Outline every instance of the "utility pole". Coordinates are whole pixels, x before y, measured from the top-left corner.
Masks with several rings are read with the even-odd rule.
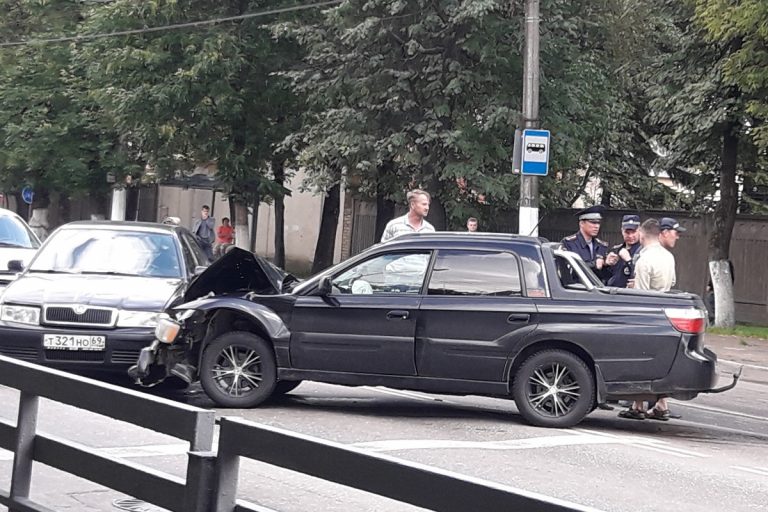
[[[525,41],[522,115],[523,129],[534,129],[539,128],[539,40],[540,0],[525,0]],[[520,175],[519,234],[524,235],[538,236],[539,208],[538,176]]]

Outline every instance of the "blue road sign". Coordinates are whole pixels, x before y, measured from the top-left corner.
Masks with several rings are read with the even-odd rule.
[[[31,205],[33,201],[34,196],[34,192],[31,186],[26,186],[22,189],[21,194],[22,198],[24,202]]]
[[[521,174],[526,175],[545,176],[548,172],[548,163],[550,140],[550,132],[547,130],[533,130],[527,129],[523,131],[522,140],[522,157]]]

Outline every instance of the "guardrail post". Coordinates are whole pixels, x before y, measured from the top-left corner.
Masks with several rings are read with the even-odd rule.
[[[216,462],[216,454],[213,452],[189,452],[185,491],[185,505],[183,510],[186,512],[208,512],[212,510],[213,499],[215,491],[216,482],[215,478]]]
[[[239,473],[240,456],[230,453],[225,443],[222,442],[222,437],[226,437],[227,433],[227,426],[228,419],[225,417],[220,420],[220,428],[219,445],[216,464],[216,484],[214,505],[213,512],[233,512],[236,504]]]
[[[10,493],[11,503],[15,503],[18,498],[29,498],[31,485],[32,469],[34,457],[34,443],[35,439],[39,405],[39,396],[22,391],[20,395],[18,417],[16,429],[16,441],[14,455]],[[21,512],[12,506],[8,508],[10,512]]]

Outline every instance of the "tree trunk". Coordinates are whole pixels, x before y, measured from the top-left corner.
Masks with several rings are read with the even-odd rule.
[[[240,200],[235,201],[235,215],[233,221],[235,228],[235,244],[236,246],[245,250],[249,250],[250,246],[250,235],[248,223],[248,210],[247,205]]]
[[[250,236],[250,251],[254,253],[256,252],[256,247],[258,227],[258,217],[259,213],[260,197],[257,195],[252,207],[252,212]]]
[[[33,198],[31,219],[27,220],[31,230],[43,241],[48,236],[50,224],[48,218],[49,214],[50,198],[48,190],[40,187],[36,187],[35,194]]]
[[[386,195],[377,189],[376,205],[377,203],[374,243],[380,241],[387,224],[395,215],[395,203],[387,198]]]
[[[284,215],[285,211],[283,189],[284,191],[285,173],[285,161],[281,159],[272,161],[272,167],[275,183],[281,192],[277,194],[274,199],[274,220],[275,224],[274,243],[275,249],[273,261],[277,267],[285,268],[285,251],[284,228]]]
[[[330,188],[326,194],[322,209],[321,222],[312,268],[312,274],[316,273],[332,265],[333,261],[337,227],[340,210],[340,184],[338,183]]]
[[[427,216],[427,221],[433,225],[436,231],[445,231],[447,228],[447,216],[445,206],[441,200],[442,182],[435,178],[428,184],[427,191],[430,193],[431,199],[429,212]]]
[[[731,238],[737,211],[738,188],[736,182],[736,172],[738,153],[738,145],[737,126],[731,125],[724,130],[720,177],[720,199],[716,207],[714,215],[714,224],[709,241],[709,265],[715,299],[715,327],[733,327],[735,323],[735,307],[732,282],[730,275],[729,257]]]

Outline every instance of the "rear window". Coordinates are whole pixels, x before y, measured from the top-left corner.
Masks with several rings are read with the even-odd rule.
[[[444,250],[439,252],[432,272],[428,290],[428,295],[518,296],[522,295],[518,258],[514,254],[506,252],[486,251]]]

